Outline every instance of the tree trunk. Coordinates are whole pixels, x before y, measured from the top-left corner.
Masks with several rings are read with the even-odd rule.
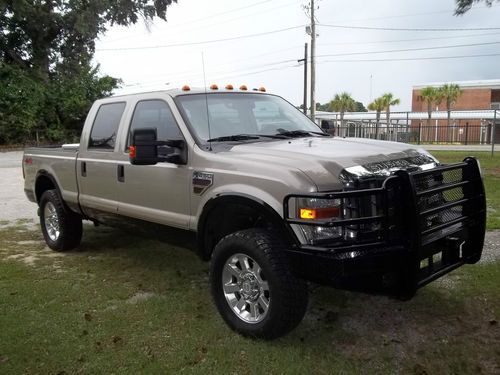
[[[390,130],[391,125],[390,122],[390,109],[386,110],[386,118],[387,136],[387,140],[392,140],[392,137],[393,135]]]
[[[427,127],[430,128],[431,124],[432,105],[432,103],[430,100],[428,103],[428,112]]]
[[[447,123],[446,130],[445,135],[446,133],[446,140],[444,141],[448,142],[448,136],[450,124],[451,116],[451,104],[450,100],[447,100]]]

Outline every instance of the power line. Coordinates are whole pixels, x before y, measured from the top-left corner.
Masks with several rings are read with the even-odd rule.
[[[324,57],[345,56],[354,55],[375,54],[388,53],[417,51],[428,50],[444,49],[455,48],[467,47],[480,46],[500,44],[500,40],[496,42],[476,43],[469,44],[453,45],[444,46],[426,47],[417,48],[401,49],[379,51],[361,52],[344,53],[334,54],[319,55],[316,57]]]
[[[351,22],[359,22],[366,21],[379,20],[399,18],[405,18],[418,16],[422,16],[440,14],[446,14],[453,15],[453,11],[447,10],[437,11],[431,12],[427,12],[408,14],[397,15],[378,17],[361,18],[351,19],[345,20]],[[491,5],[493,6],[474,7],[469,11],[485,9],[489,9],[493,7],[498,7],[498,5]]]
[[[165,45],[149,46],[133,47],[111,48],[101,48],[95,50],[97,51],[113,51],[134,50],[155,49],[162,48],[179,47],[196,45],[209,44],[250,38],[279,33],[300,28],[304,28],[304,24],[296,26],[265,32],[258,33],[226,38],[196,42],[192,42],[169,44]]]
[[[320,62],[322,63],[339,62],[343,63],[343,62],[347,63],[362,62],[381,62],[404,61],[413,61],[436,60],[453,59],[470,58],[487,57],[500,56],[500,53],[494,53],[490,54],[465,55],[451,56],[428,57],[406,58],[400,58],[378,59],[354,59],[346,60],[327,60]]]
[[[237,77],[255,75],[270,71],[285,70],[283,69],[296,68],[300,65],[287,65],[289,66],[270,68],[260,70],[252,71],[245,73],[231,74],[237,72],[237,71],[232,72],[228,75],[215,75],[209,78],[213,81]],[[148,84],[147,82],[139,83],[127,84],[123,87],[137,87],[135,86],[143,87],[147,87],[151,86],[162,85],[156,81],[157,82],[152,82]],[[193,83],[198,83],[198,82],[202,83],[201,78],[196,81],[187,79],[187,81],[191,81]],[[191,77],[195,77],[194,75]]]
[[[237,11],[264,4],[269,2],[272,0],[265,0],[260,2],[242,7],[241,7],[226,11],[217,13],[204,17],[196,19],[189,20],[180,24],[168,25],[168,22],[167,25],[174,28],[179,27],[184,27],[184,26],[189,24],[198,22],[229,13],[237,12]],[[121,40],[126,39],[130,37],[123,37],[121,38],[113,39],[105,42],[112,42]],[[145,35],[148,33],[144,33],[141,35]]]
[[[292,62],[296,63],[297,59],[288,59],[290,60],[285,60],[262,64],[244,67],[242,68],[230,71],[222,70],[211,73],[216,77],[222,73],[229,73],[244,72],[248,70],[252,70],[254,69],[286,64]],[[144,84],[158,82],[159,78],[176,76],[174,77],[178,80],[180,76],[185,80],[189,80],[189,78],[198,76],[200,74],[194,74],[191,70],[189,73],[185,74],[174,73],[170,73],[165,75],[157,75],[155,80],[146,81],[142,82],[138,82],[137,84]],[[282,68],[287,68],[285,67],[275,67],[268,70],[276,70]],[[245,72],[240,74],[246,74]]]
[[[405,52],[428,50],[456,48],[478,46],[500,44],[500,40],[499,42],[478,43],[470,44],[465,44],[449,46],[424,47],[420,48],[376,51],[363,52],[343,53],[333,54],[317,55],[318,58],[347,56],[360,55],[365,55],[386,53]],[[227,72],[228,73],[244,72],[248,70],[285,64],[295,62],[297,59],[287,59],[268,63],[249,66]],[[157,82],[159,77],[170,77],[175,76],[178,80],[181,76],[185,80],[189,80],[189,78],[197,76],[192,74],[192,71],[183,71],[185,72],[170,73],[166,75],[155,76],[155,80],[142,82],[142,84],[150,82]],[[376,60],[365,60],[367,61],[394,61],[389,59],[378,59]],[[223,70],[214,72],[215,75],[225,72],[227,70]],[[276,70],[282,67],[276,67],[269,70]],[[366,61],[364,60],[351,60],[354,61]],[[447,57],[440,57],[437,59],[445,58]],[[329,60],[333,62],[337,60]],[[411,61],[414,58],[410,58]],[[350,59],[345,61],[351,61]],[[393,60],[398,61],[400,60]]]
[[[338,28],[349,29],[370,30],[393,31],[414,31],[425,32],[446,31],[444,32],[453,31],[479,31],[496,30],[500,30],[500,27],[494,27],[472,28],[399,28],[379,27],[357,26],[340,25],[330,24],[324,24],[322,23],[317,25],[323,27]]]
[[[423,38],[404,39],[392,40],[371,41],[355,42],[351,42],[329,43],[322,43],[317,45],[323,46],[336,45],[340,46],[343,45],[357,45],[372,44],[395,43],[409,42],[418,41],[441,40],[466,38],[484,36],[489,36],[500,35],[499,31],[494,33],[486,33],[466,35],[462,35],[445,37]]]
[[[170,29],[175,29],[173,30],[188,28],[189,32],[211,27],[232,22],[242,18],[246,18],[253,15],[260,14],[260,13],[288,6],[297,1],[290,2],[249,14],[245,14],[241,16],[231,18],[231,19],[216,23],[212,23],[195,27],[196,28],[189,27],[190,24],[197,23],[200,21],[207,20],[214,18],[214,17],[238,11],[249,8],[268,3],[270,3],[270,0],[266,0],[261,2],[235,9],[224,12],[216,13],[210,16],[188,21],[181,24],[174,24],[172,25],[168,23],[161,24],[167,26],[157,28],[156,31],[162,31]],[[137,35],[122,37],[109,40],[103,40],[103,43],[111,43],[132,38],[140,37],[144,35],[152,34],[148,32],[144,32]]]

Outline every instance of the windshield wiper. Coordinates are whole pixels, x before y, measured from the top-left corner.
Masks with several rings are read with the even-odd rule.
[[[206,142],[222,142],[235,141],[250,140],[259,139],[259,136],[253,135],[240,134],[236,135],[231,135],[218,137],[206,140],[208,141]]]
[[[210,139],[206,142],[222,142],[231,141],[250,140],[262,138],[282,139],[286,139],[288,137],[285,135],[277,134],[273,135],[263,134],[239,134],[235,135],[223,136],[219,137]]]
[[[326,133],[320,132],[311,131],[299,130],[295,130],[291,131],[281,131],[275,135],[278,136],[294,137],[306,137],[311,135],[312,134],[321,136],[325,136],[329,137],[330,135]]]

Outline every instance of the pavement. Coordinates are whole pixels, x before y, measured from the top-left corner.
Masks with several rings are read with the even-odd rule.
[[[5,221],[14,222],[20,219],[24,219],[33,220],[36,224],[39,219],[37,215],[37,205],[29,201],[24,194],[24,180],[22,174],[21,162],[22,158],[22,151],[14,151],[12,152],[0,152],[0,221]],[[500,230],[488,231],[486,235],[485,245],[482,262],[488,262],[500,260]]]
[[[29,201],[24,194],[24,180],[22,174],[21,162],[22,158],[22,151],[17,151],[13,152],[0,152],[0,221],[15,221],[19,219],[32,219],[38,222],[37,209],[37,205]]]

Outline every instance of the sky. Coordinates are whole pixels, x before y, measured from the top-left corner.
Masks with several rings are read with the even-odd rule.
[[[303,102],[303,65],[297,61],[304,57],[304,44],[311,41],[305,27],[311,22],[304,7],[310,4],[308,0],[180,0],[167,9],[167,22],[157,19],[147,23],[141,21],[129,27],[111,27],[96,42],[95,62],[100,65],[100,73],[123,79],[122,88],[115,90],[116,94],[177,88],[187,84],[193,87],[209,86],[214,83],[222,87],[229,83],[237,87],[244,84],[251,88],[265,86],[268,92],[280,95],[295,105]],[[463,16],[454,16],[455,0],[376,0],[316,0],[317,40],[316,101],[322,103],[330,101],[336,93],[345,91],[366,105],[373,99],[387,92],[393,93],[402,103],[393,110],[411,110],[411,98],[412,86],[429,82],[450,82],[485,79],[500,79],[500,2],[489,8],[480,3]]]

